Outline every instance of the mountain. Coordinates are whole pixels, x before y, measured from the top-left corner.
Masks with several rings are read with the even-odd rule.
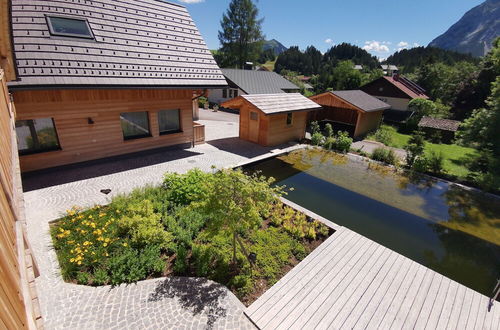
[[[272,49],[276,57],[288,49],[278,41],[274,39],[271,40],[265,41],[263,45],[263,50],[265,51],[269,49]]]
[[[492,41],[498,36],[500,36],[500,0],[488,0],[483,3],[469,10],[460,20],[453,25],[443,34],[432,41],[429,46],[437,47],[445,49],[457,51],[463,53],[469,53],[475,56],[484,56],[492,47]]]

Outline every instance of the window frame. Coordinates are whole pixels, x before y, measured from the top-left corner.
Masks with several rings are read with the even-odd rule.
[[[150,115],[149,111],[145,110],[147,111],[134,111],[120,112],[119,117],[120,123],[120,127],[122,131],[123,140],[126,141],[139,139],[152,137],[151,128],[151,124]],[[146,113],[147,122],[148,126],[148,134],[139,135],[127,137],[126,138],[125,133],[121,124],[122,124],[122,120],[121,118],[123,113]]]
[[[286,126],[288,127],[293,126],[293,112],[288,112],[286,115]],[[290,117],[290,121],[289,119]]]
[[[57,128],[55,124],[55,121],[53,117],[45,117],[45,118],[23,119],[16,120],[16,122],[19,121],[33,121],[39,119],[51,119],[52,123],[52,126],[54,130],[56,142],[57,142],[57,146],[55,147],[35,150],[31,149],[19,150],[18,148],[18,153],[20,156],[24,156],[36,154],[49,152],[58,151],[62,150],[59,137],[58,135]],[[16,138],[18,138],[17,134],[17,130],[16,133]],[[33,139],[33,136],[30,137]],[[17,127],[14,128],[17,129]]]
[[[227,97],[228,99],[228,89],[224,88],[222,91],[222,98],[226,99]]]
[[[60,36],[65,37],[78,38],[90,40],[95,40],[95,36],[89,23],[87,19],[87,18],[68,16],[59,15],[45,14],[45,18],[48,26],[50,35],[53,36]],[[90,34],[89,36],[86,36],[78,34],[70,33],[56,32],[52,24],[51,18],[58,18],[72,20],[81,21],[85,22],[85,23]]]
[[[158,110],[157,113],[158,126],[159,134],[160,136],[164,135],[168,135],[172,134],[181,133],[183,132],[182,126],[181,109],[166,109],[164,110]],[[162,112],[163,111],[177,111],[178,113],[179,125],[178,123],[179,128],[177,130],[163,131],[160,130],[160,112]]]

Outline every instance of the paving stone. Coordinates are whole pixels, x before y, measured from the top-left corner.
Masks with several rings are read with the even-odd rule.
[[[162,162],[154,162],[150,165],[73,182],[69,182],[24,193],[28,235],[41,275],[35,280],[45,329],[133,329],[144,328],[153,329],[176,328],[196,329],[207,328],[222,329],[226,328],[251,329],[255,328],[244,314],[245,308],[227,288],[206,279],[192,278],[165,278],[141,281],[133,285],[124,285],[113,288],[108,286],[94,288],[65,283],[62,279],[56,255],[52,247],[49,232],[49,222],[58,218],[68,209],[75,205],[88,206],[107,203],[112,197],[149,184],[159,184],[165,172],[175,172],[184,173],[190,169],[197,167],[206,171],[211,171],[211,166],[224,167],[233,166],[254,157],[268,153],[271,149],[252,144],[238,139],[238,123],[234,121],[214,120],[199,120],[206,126],[208,143],[184,150],[172,150],[163,152],[161,156]],[[107,197],[98,191],[107,187],[113,191]],[[71,175],[71,173],[58,172],[57,176]],[[51,181],[49,177],[39,179]],[[184,156],[179,158],[179,152]]]

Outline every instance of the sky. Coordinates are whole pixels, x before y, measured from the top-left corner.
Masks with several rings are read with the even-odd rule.
[[[333,45],[346,42],[360,46],[379,58],[383,59],[398,50],[420,45],[425,46],[462,17],[464,13],[485,0],[385,0],[381,1],[365,0],[260,0],[255,2],[264,21],[262,27],[267,40],[276,39],[286,47],[297,46],[303,49],[312,44],[323,53]],[[221,18],[231,0],[172,0],[186,6],[210,49],[219,49],[218,33]]]

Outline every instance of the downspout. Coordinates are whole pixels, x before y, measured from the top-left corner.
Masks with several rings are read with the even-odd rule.
[[[192,97],[192,102],[197,100],[201,97],[206,96],[208,96],[208,89],[205,88],[201,94],[193,98]],[[195,138],[194,125],[194,121],[191,122],[193,122],[192,135],[192,147],[196,146],[195,145]]]

